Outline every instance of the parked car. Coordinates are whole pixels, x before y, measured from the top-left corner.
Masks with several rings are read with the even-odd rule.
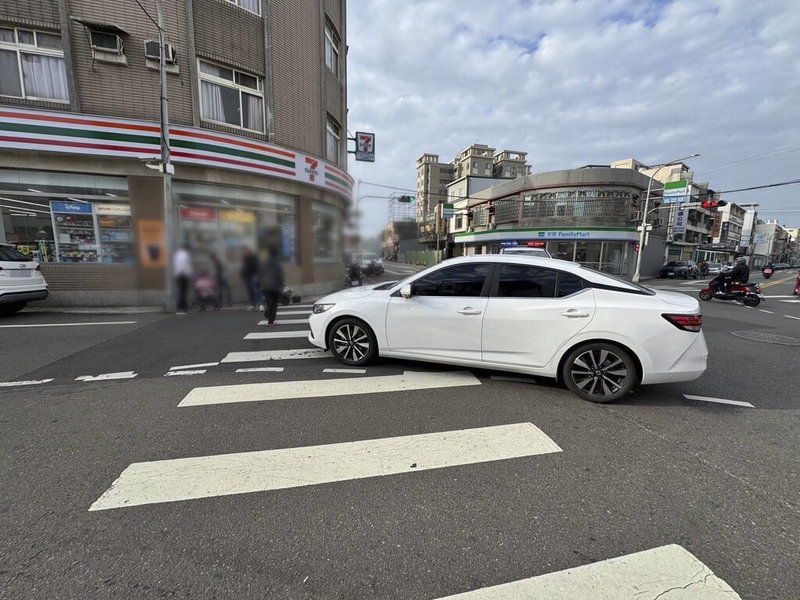
[[[638,384],[692,381],[706,370],[707,353],[698,301],[685,294],[652,290],[572,262],[505,254],[490,254],[449,259],[398,282],[378,284],[338,292],[316,301],[311,312],[309,341],[319,347],[329,349],[344,365],[368,365],[380,356],[517,372],[555,378],[583,399],[598,402],[611,402],[626,395]]]
[[[48,295],[48,288],[38,263],[9,245],[0,244],[0,316],[7,316],[15,313],[23,309],[29,301],[45,299]]]
[[[685,279],[691,277],[697,279],[699,270],[695,262],[690,260],[688,261],[671,261],[662,267],[659,273],[659,277],[664,278],[670,277],[675,278],[681,277]]]
[[[544,248],[526,247],[507,247],[501,248],[500,252],[501,254],[516,255],[530,256],[546,258],[552,258],[551,254]]]
[[[722,272],[724,267],[721,263],[707,263],[707,271],[708,275],[712,275],[713,276],[718,275]]]

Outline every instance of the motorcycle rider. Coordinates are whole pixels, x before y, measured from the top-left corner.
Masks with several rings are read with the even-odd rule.
[[[749,279],[749,268],[747,265],[747,259],[745,256],[741,256],[735,259],[735,264],[732,270],[724,277],[723,288],[726,293],[729,293],[731,284],[735,282],[743,284],[747,283]]]

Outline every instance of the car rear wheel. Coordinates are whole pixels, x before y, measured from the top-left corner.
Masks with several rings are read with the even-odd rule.
[[[352,366],[361,366],[370,364],[374,361],[378,353],[377,342],[374,334],[368,325],[359,319],[353,318],[345,318],[335,323],[328,332],[328,346],[336,358],[344,364]]]
[[[569,353],[563,365],[562,376],[567,387],[584,400],[600,403],[612,402],[629,393],[637,382],[636,368],[633,360],[628,352],[612,344],[597,342],[580,346]]]
[[[14,314],[20,311],[26,306],[27,302],[14,302],[16,303],[2,304],[0,306],[0,316],[9,316]]]

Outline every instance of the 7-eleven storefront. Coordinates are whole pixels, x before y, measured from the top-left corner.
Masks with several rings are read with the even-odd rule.
[[[222,133],[183,127],[170,127],[170,143],[175,173],[172,179],[173,212],[165,215],[163,177],[144,164],[159,159],[159,128],[151,123],[50,112],[0,109],[0,240],[41,261],[52,295],[45,303],[57,305],[158,305],[165,299],[166,231],[174,231],[176,244],[189,244],[197,272],[210,268],[215,255],[226,266],[235,302],[246,298],[238,273],[244,246],[257,251],[268,246],[277,249],[286,269],[287,283],[306,296],[336,289],[342,272],[342,226],[352,193],[352,180],[346,172],[320,159],[277,146]]]

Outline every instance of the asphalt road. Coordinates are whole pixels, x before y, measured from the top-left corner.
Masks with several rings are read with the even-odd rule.
[[[593,405],[548,382],[474,370],[471,386],[337,393],[343,379],[352,379],[352,391],[376,381],[393,382],[409,371],[425,374],[457,371],[435,365],[385,360],[361,373],[324,372],[342,366],[328,357],[288,358],[285,351],[310,348],[303,338],[244,339],[248,334],[267,331],[258,314],[236,309],[186,315],[25,313],[0,321],[0,516],[0,598],[436,598],[559,572],[672,545],[683,547],[744,598],[758,600],[800,598],[800,422],[797,386],[800,345],[800,303],[790,297],[796,272],[780,272],[766,283],[767,302],[755,309],[717,301],[703,303],[704,331],[710,349],[709,370],[696,382],[645,387],[614,405]],[[245,493],[212,493],[220,479],[239,487],[240,456],[258,463],[240,479],[250,482],[282,461],[282,450],[301,448],[309,455],[341,443],[401,438],[391,450],[419,452],[426,434],[506,427],[530,423],[559,448],[501,460],[418,470],[416,462],[390,474]],[[194,388],[285,381],[290,396],[280,400],[180,405]],[[183,484],[167,471],[186,457],[203,457],[189,484],[195,499],[165,501],[155,498],[165,486]],[[654,599],[717,598],[696,578],[679,585],[655,584],[632,597]],[[143,503],[104,509],[101,499],[125,490],[126,476],[155,494]],[[285,307],[273,332],[300,331],[303,309]],[[699,282],[655,280],[648,284],[697,294]],[[686,399],[684,394],[753,404],[753,408]],[[147,462],[149,470],[137,480],[131,464]],[[255,353],[284,351],[284,356],[268,360]],[[336,455],[335,468],[347,469],[346,456]],[[390,264],[392,278],[411,269]],[[365,462],[377,452],[357,445]]]

